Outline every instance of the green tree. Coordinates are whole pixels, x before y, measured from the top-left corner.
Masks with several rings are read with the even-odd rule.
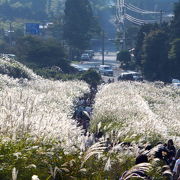
[[[69,62],[66,59],[66,57],[65,52],[60,43],[52,39],[45,40],[39,37],[31,36],[26,36],[22,38],[20,38],[17,42],[16,49],[16,53],[19,59],[24,62],[29,63],[33,63],[39,66],[55,66],[53,65],[59,66],[62,68],[60,69],[67,71],[68,66]]]
[[[81,80],[84,80],[85,81],[93,87],[95,87],[99,84],[100,84],[101,79],[102,81],[100,74],[95,71],[96,70],[91,69],[85,72],[81,75]]]
[[[146,36],[143,44],[142,61],[142,70],[144,75],[146,79],[152,81],[156,80],[167,81],[169,80],[169,64],[170,66],[168,59],[168,38],[167,33],[161,30],[157,30],[151,32]]]
[[[171,47],[169,53],[169,57],[171,64],[170,69],[171,67],[171,77],[174,78],[180,79],[180,39],[176,39],[171,43]]]
[[[77,49],[82,50],[86,49],[89,46],[89,42],[91,37],[91,33],[92,25],[94,20],[92,11],[91,6],[88,0],[67,0],[65,4],[65,8],[64,27],[64,37],[67,41],[70,46]]]
[[[175,15],[171,25],[171,40],[169,53],[169,57],[171,64],[171,74],[172,78],[180,78],[180,73],[179,69],[180,65],[180,0],[176,3],[175,4],[174,15]]]
[[[129,51],[127,50],[123,50],[117,54],[117,60],[121,62],[123,68],[129,68],[131,63],[131,56]]]
[[[146,24],[142,26],[141,27],[137,35],[137,39],[135,47],[135,53],[134,53],[136,60],[136,64],[137,68],[141,68],[142,66],[142,49],[145,37],[153,30],[155,30],[157,28],[157,24],[156,26],[151,24]]]
[[[127,41],[126,42],[126,46],[129,48],[134,48],[135,46],[135,44],[137,36],[139,29],[139,27],[134,25],[128,25],[126,33]]]
[[[175,15],[172,23],[172,37],[175,38],[180,38],[180,0],[176,3],[175,2],[174,15]]]
[[[141,71],[143,64],[142,65],[143,61],[142,63],[143,56],[142,58],[143,52],[143,47],[145,38],[153,31],[155,31],[160,30],[165,32],[167,36],[169,36],[170,30],[169,26],[168,24],[164,22],[160,27],[158,24],[146,24],[142,26],[141,27],[138,33],[136,43],[134,54],[135,56],[135,63],[136,69],[140,69]]]

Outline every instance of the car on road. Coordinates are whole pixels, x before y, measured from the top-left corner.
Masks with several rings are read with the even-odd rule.
[[[84,53],[81,55],[81,60],[84,61],[90,61],[91,59],[89,55],[90,54]]]
[[[94,51],[92,50],[85,50],[84,53],[89,55],[90,58],[93,58],[94,54]]]
[[[99,69],[99,73],[106,76],[113,76],[113,68],[112,70],[111,66],[107,65],[100,65]]]
[[[16,55],[14,54],[0,54],[1,57],[14,59],[16,58]]]
[[[89,70],[89,67],[85,67],[81,65],[77,64],[71,64],[71,66],[78,70],[80,72],[84,72]]]
[[[122,80],[133,81],[143,81],[143,78],[141,74],[137,72],[131,71],[124,71],[126,72],[122,72],[118,78],[118,80]]]
[[[176,79],[172,79],[172,83],[173,87],[180,88],[180,80]]]
[[[173,87],[178,88],[180,88],[180,83],[173,83]]]

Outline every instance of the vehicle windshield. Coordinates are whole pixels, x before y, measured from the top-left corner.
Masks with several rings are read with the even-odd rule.
[[[142,76],[140,74],[136,73],[134,74],[132,75],[134,76]]]
[[[104,67],[105,70],[110,70],[112,68],[108,67]]]

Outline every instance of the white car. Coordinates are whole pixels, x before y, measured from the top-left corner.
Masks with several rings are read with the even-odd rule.
[[[173,86],[177,88],[180,88],[180,83],[173,83]]]
[[[176,79],[172,79],[172,83],[173,87],[180,88],[180,80]]]
[[[92,50],[85,50],[84,53],[88,54],[91,59],[94,55],[94,51]]]
[[[85,53],[81,55],[81,60],[84,61],[89,61],[91,59],[89,55],[90,54],[85,54]]]
[[[112,66],[106,65],[100,65],[99,69],[99,73],[106,76],[113,76],[113,71],[111,67]]]

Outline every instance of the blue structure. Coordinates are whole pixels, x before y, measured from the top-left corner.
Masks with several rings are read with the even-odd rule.
[[[40,35],[40,31],[39,24],[35,23],[26,23],[25,26],[25,32],[26,34],[35,35]]]

